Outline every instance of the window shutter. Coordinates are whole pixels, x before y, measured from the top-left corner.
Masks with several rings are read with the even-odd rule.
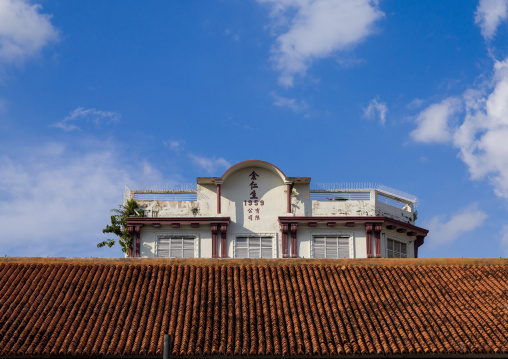
[[[272,258],[272,247],[273,241],[272,237],[261,237],[261,258]]]
[[[350,236],[313,236],[313,246],[314,258],[349,258],[351,253],[350,248]]]
[[[407,245],[408,244],[397,241],[391,239],[387,239],[387,257],[390,258],[407,258]]]
[[[157,257],[183,258],[193,258],[195,255],[195,242],[196,238],[192,236],[178,236],[162,235],[157,237]]]
[[[245,237],[236,237],[235,246],[235,258],[273,258],[273,237],[269,236],[262,236],[264,237],[256,236],[247,236]]]

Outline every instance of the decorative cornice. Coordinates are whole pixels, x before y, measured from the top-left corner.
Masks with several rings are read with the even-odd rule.
[[[398,233],[404,233],[407,231],[412,231],[419,235],[427,235],[429,230],[396,220],[388,217],[376,216],[293,216],[279,216],[278,220],[280,224],[287,223],[314,223],[312,222],[323,223],[334,222],[338,224],[346,224],[347,226],[351,226],[351,224],[360,223],[382,224],[386,224],[386,229],[392,230],[393,229],[403,229],[403,232]]]
[[[209,224],[213,223],[222,224],[230,224],[230,217],[128,217],[127,220],[127,225],[130,226],[148,224],[171,224],[175,223],[186,224]]]

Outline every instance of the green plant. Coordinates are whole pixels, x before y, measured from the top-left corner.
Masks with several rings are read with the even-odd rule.
[[[122,248],[122,251],[127,254],[129,253],[129,248],[131,247],[133,239],[128,230],[127,225],[127,218],[131,216],[143,217],[144,213],[143,209],[138,209],[138,205],[135,200],[131,199],[124,205],[120,205],[118,209],[112,209],[111,212],[117,213],[111,216],[111,224],[106,226],[103,230],[103,233],[111,233],[119,237],[118,242]],[[108,239],[97,244],[99,248],[106,246],[111,248],[117,241],[113,239]]]
[[[414,211],[413,214],[413,221],[414,223],[417,219],[418,215],[418,211]]]

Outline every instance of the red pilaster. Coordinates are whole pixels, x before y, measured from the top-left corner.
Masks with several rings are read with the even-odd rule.
[[[211,224],[212,242],[212,258],[217,258],[217,236],[218,226],[215,224]]]
[[[298,254],[297,253],[297,225],[296,223],[292,223],[291,226],[290,231],[291,229],[291,257],[293,258],[297,258]]]
[[[291,184],[286,184],[287,190],[286,188],[287,196],[287,213],[291,213]]]
[[[220,225],[221,237],[221,258],[227,258],[227,225],[223,224]]]
[[[221,214],[221,184],[219,183],[217,183],[217,214]]]
[[[380,235],[382,227],[380,224],[376,224],[374,227],[375,237],[375,248],[376,258],[381,258],[381,244]]]
[[[282,229],[282,250],[283,258],[287,258],[288,256],[288,244],[287,240],[288,236],[288,224],[283,224],[281,225]]]
[[[129,248],[129,252],[128,257],[133,257],[134,237],[134,226],[129,226],[127,227],[128,229],[129,235],[132,240],[131,244]]]
[[[415,258],[418,258],[418,249],[424,242],[424,236],[417,236],[415,241],[414,242],[414,252]]]
[[[140,230],[143,225],[142,224],[140,225],[135,225],[136,243],[136,251],[135,255],[136,257],[140,257]]]
[[[372,258],[373,257],[372,252],[372,232],[373,224],[371,223],[367,223],[365,224],[366,230],[366,242],[367,256],[368,258]]]

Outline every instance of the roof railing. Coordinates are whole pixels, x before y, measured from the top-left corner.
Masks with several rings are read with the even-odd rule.
[[[318,182],[310,184],[310,193],[344,193],[365,192],[375,190],[383,194],[396,200],[398,199],[412,203],[415,208],[419,203],[418,198],[414,195],[395,189],[391,187],[373,182],[342,182],[322,183]],[[143,184],[136,184],[131,187],[126,186],[126,191],[139,194],[193,194],[197,193],[197,183],[168,183],[166,184],[153,184],[149,185]]]
[[[418,198],[414,195],[393,188],[388,186],[372,182],[338,182],[336,183],[311,183],[310,188],[310,193],[337,193],[360,192],[375,190],[382,193],[387,196],[391,197],[395,197],[395,199],[401,199],[412,203],[416,207],[418,204]]]

